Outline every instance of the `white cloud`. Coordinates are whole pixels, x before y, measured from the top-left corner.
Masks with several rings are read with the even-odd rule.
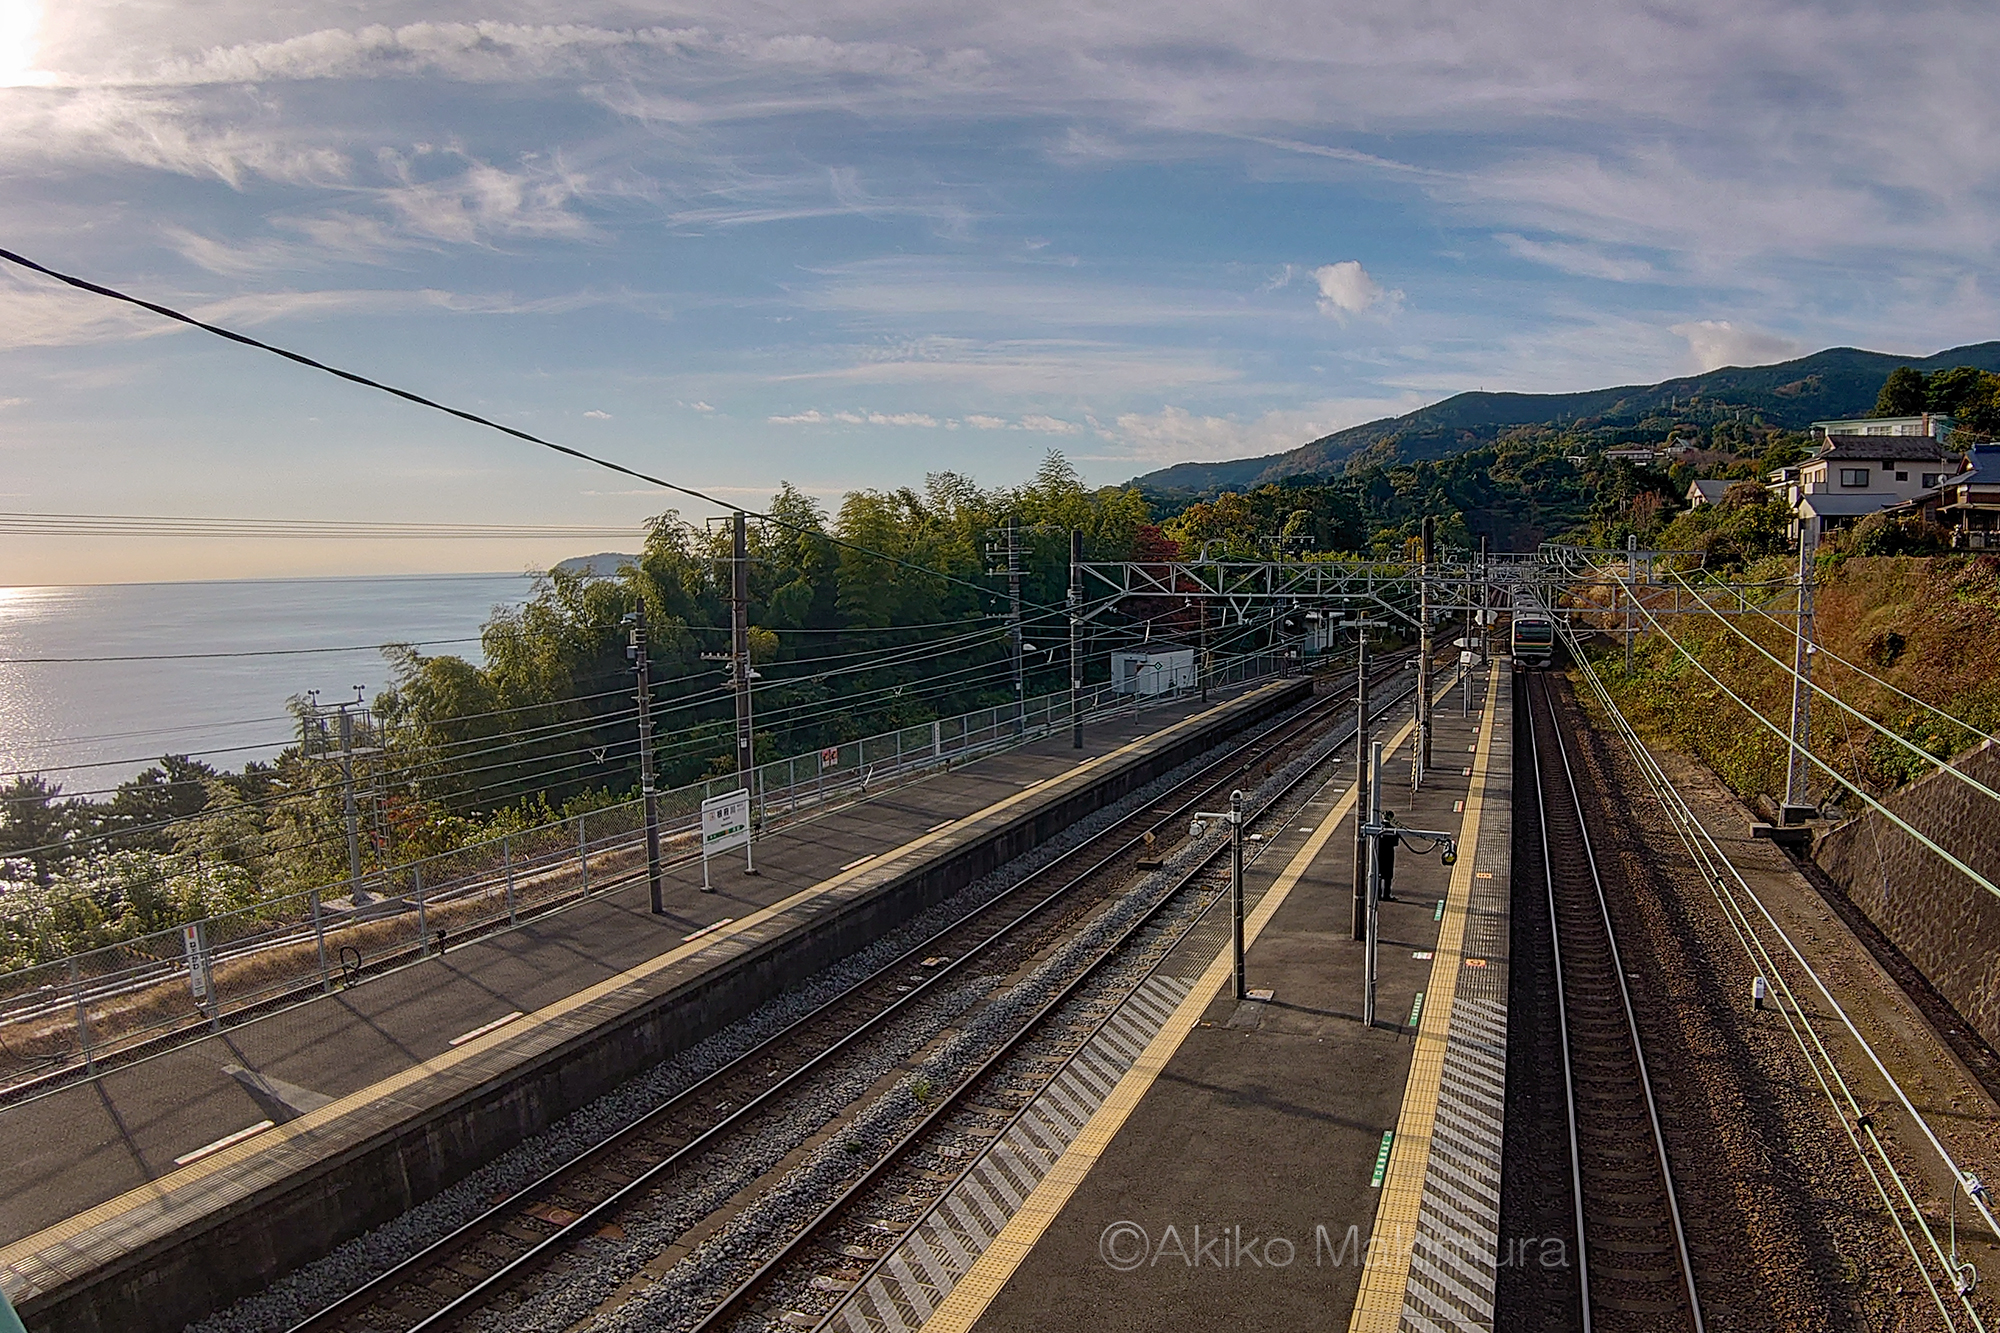
[[[773,424],[801,425],[834,424],[904,427],[938,428],[945,424],[933,415],[914,412],[890,413],[843,410],[823,412],[817,409],[809,409],[797,414],[768,416],[767,421]]]
[[[1669,331],[1686,339],[1692,364],[1701,372],[1726,366],[1750,366],[1782,361],[1801,355],[1806,349],[1794,339],[1728,320],[1704,320],[1673,325]]]
[[[603,420],[608,420],[612,419],[612,414],[596,409],[587,410],[582,414],[585,418]]]
[[[28,398],[15,396],[17,397],[0,397],[0,409],[4,409],[24,405],[30,400]]]
[[[987,430],[996,430],[1005,429],[1009,424],[1005,418],[995,416],[979,414],[971,414],[963,418],[963,424],[974,429]]]
[[[1573,274],[1622,282],[1652,281],[1663,277],[1652,264],[1642,259],[1616,257],[1594,246],[1532,240],[1515,233],[1498,233],[1495,238],[1517,256]]]
[[[1384,289],[1365,269],[1359,261],[1347,260],[1313,269],[1319,292],[1318,306],[1321,313],[1345,323],[1348,316],[1363,314],[1378,308],[1385,314],[1392,313],[1401,306],[1405,295],[1401,291]]]
[[[771,415],[766,420],[772,424],[822,424],[829,418],[816,409],[810,409],[800,413],[788,415]]]

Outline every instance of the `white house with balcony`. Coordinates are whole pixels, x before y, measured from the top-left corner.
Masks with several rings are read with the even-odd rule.
[[[1852,419],[1814,422],[1811,427],[1812,434],[1823,441],[1838,436],[1929,436],[1941,442],[1948,437],[1953,425],[1953,418],[1944,415],[1927,413],[1909,417]]]
[[[1960,459],[1941,444],[1942,437],[1927,431],[1909,430],[1899,433],[1886,431],[1864,434],[1828,433],[1816,454],[1800,463],[1787,488],[1794,514],[1794,536],[1810,530],[1815,540],[1874,512],[1908,502],[1939,487],[1949,477],[1962,470]],[[1949,419],[1924,416],[1890,421],[1936,422]],[[1815,423],[1835,426],[1876,423]]]

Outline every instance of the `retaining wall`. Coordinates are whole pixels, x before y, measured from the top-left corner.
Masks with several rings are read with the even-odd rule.
[[[1836,827],[1819,839],[1812,856],[1833,882],[1930,981],[1939,993],[1992,1045],[2000,1048],[2000,900],[1873,809]],[[1948,773],[1937,772],[1915,782],[1885,800],[1883,804],[1989,880],[2000,884],[2000,823],[1989,799]],[[1989,786],[2000,790],[2000,747],[1990,740],[1955,761],[1955,767]]]

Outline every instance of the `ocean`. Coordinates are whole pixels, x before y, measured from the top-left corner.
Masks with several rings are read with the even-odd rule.
[[[377,645],[391,641],[427,644],[423,651],[480,660],[478,633],[496,605],[522,602],[533,591],[529,576],[516,574],[329,578],[0,588],[0,777],[38,772],[71,794],[105,791],[169,753],[198,755],[218,769],[236,769],[250,759],[269,758],[293,740],[286,699],[317,688],[323,704],[352,695],[358,684],[371,696],[393,682]]]

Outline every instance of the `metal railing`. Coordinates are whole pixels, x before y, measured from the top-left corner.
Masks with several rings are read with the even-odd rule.
[[[16,1099],[248,1017],[257,1012],[335,990],[474,937],[505,929],[625,881],[645,868],[643,803],[635,799],[368,873],[357,895],[346,880],[0,975],[0,1100]],[[882,787],[1046,736],[1071,724],[1068,691],[1028,699],[1018,720],[1010,703],[764,763],[752,771],[753,819],[765,831]],[[663,854],[672,862],[697,855],[702,801],[743,785],[733,774],[657,793]],[[1148,695],[1119,694],[1105,684],[1086,691],[1081,712],[1099,722],[1186,697],[1188,691]],[[1262,654],[1220,659],[1209,686],[1240,684],[1277,674],[1281,658]]]

